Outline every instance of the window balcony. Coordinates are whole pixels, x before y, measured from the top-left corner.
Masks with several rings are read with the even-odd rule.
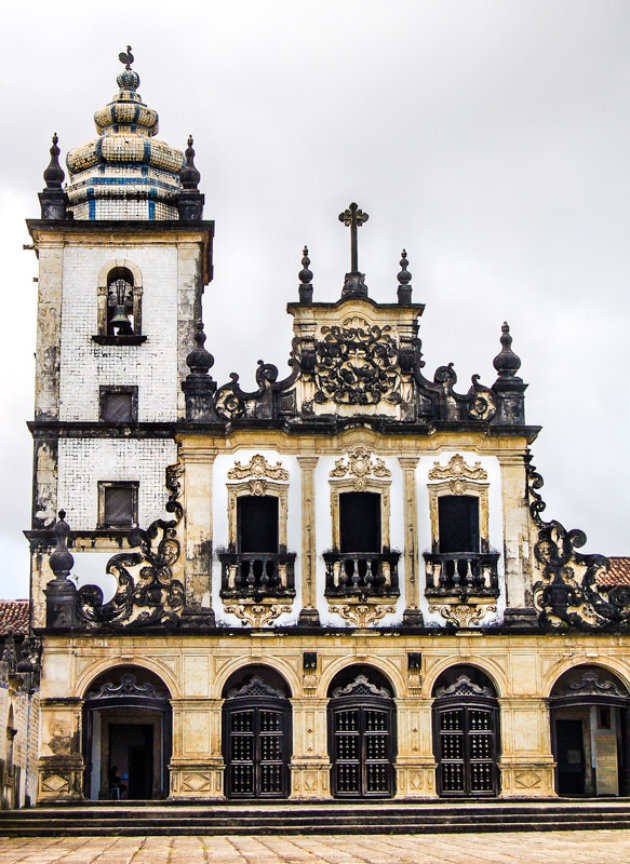
[[[495,552],[476,553],[472,552],[452,552],[450,553],[424,553],[427,577],[425,593],[428,597],[456,595],[497,597],[499,593],[497,567],[499,553]]]
[[[296,553],[247,553],[220,551],[217,556],[222,566],[222,578],[221,597],[230,599],[253,598],[258,601],[266,597],[295,597],[294,578],[294,565]]]
[[[325,594],[330,597],[369,596],[399,596],[398,577],[398,564],[400,552],[363,552],[359,553],[330,551],[323,554],[326,568],[326,585]]]

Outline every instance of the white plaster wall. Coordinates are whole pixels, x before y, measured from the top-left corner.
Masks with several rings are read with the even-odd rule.
[[[461,455],[470,467],[478,461],[487,473],[489,517],[489,543],[491,551],[500,552],[497,567],[500,594],[496,604],[497,612],[485,616],[481,622],[485,626],[502,619],[506,604],[503,533],[502,486],[500,464],[496,457],[465,450],[446,449],[436,454],[421,457],[416,470],[418,513],[419,590],[420,596],[419,605],[423,614],[425,623],[429,626],[445,626],[447,622],[438,614],[429,612],[429,602],[425,596],[426,580],[426,571],[423,553],[431,551],[431,529],[429,503],[429,471],[437,464],[445,467],[455,454]],[[434,605],[439,601],[433,600]]]
[[[213,537],[212,586],[212,603],[217,622],[231,626],[240,627],[244,625],[236,615],[224,612],[224,605],[219,593],[221,585],[221,565],[216,555],[216,549],[227,548],[229,542],[228,525],[228,471],[238,461],[245,466],[254,454],[261,454],[272,466],[279,462],[289,473],[287,519],[287,551],[296,552],[295,567],[295,584],[296,596],[292,605],[292,613],[282,613],[273,623],[275,627],[296,624],[302,600],[302,572],[301,495],[301,470],[296,456],[280,453],[273,449],[253,448],[239,448],[229,455],[220,455],[215,459],[213,469],[213,499],[212,503]]]
[[[325,564],[322,554],[332,548],[332,518],[330,500],[330,473],[337,461],[349,451],[342,451],[330,456],[321,456],[316,467],[314,480],[315,492],[316,528],[316,581],[317,605],[322,625],[337,626],[352,626],[339,615],[329,611],[327,601],[324,595],[325,585]],[[396,604],[396,612],[385,615],[375,626],[389,626],[401,623],[405,604],[405,585],[406,579],[404,555],[403,480],[402,470],[398,459],[381,453],[376,450],[375,456],[381,458],[391,473],[390,500],[390,548],[401,553],[398,568],[400,595]],[[343,598],[338,600],[330,599],[332,604],[343,604]]]
[[[165,486],[165,468],[177,461],[177,444],[169,439],[83,438],[62,438],[59,442],[58,481],[58,507],[67,511],[67,519],[73,531],[93,530],[97,527],[98,511],[98,481],[135,481],[139,482],[138,499],[138,519],[140,527],[146,527],[156,518],[171,518],[164,509],[169,493]]]
[[[175,421],[179,383],[177,371],[177,303],[178,299],[177,266],[177,249],[176,245],[100,246],[69,246],[64,250],[60,386],[60,419],[68,421],[97,421],[99,417],[99,385],[134,385],[138,387],[138,420],[143,421]],[[146,342],[136,346],[109,346],[96,344],[91,337],[97,333],[97,284],[99,271],[106,263],[126,257],[139,268],[143,277],[142,335],[148,336]]]

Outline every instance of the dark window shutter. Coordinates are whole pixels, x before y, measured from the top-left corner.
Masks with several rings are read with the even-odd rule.
[[[104,515],[106,524],[112,526],[130,526],[134,524],[133,499],[133,491],[132,487],[116,486],[105,488]]]
[[[121,392],[108,392],[103,394],[102,407],[103,421],[108,422],[116,423],[123,422],[131,422],[134,420],[133,413],[133,397],[131,391]]]

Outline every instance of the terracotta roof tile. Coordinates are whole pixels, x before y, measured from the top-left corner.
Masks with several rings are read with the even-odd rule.
[[[30,602],[24,598],[19,600],[0,600],[0,636],[5,636],[10,628],[13,628],[15,635],[24,635],[28,632],[29,624]]]
[[[630,557],[618,557],[609,557],[610,565],[610,569],[608,573],[602,574],[597,577],[597,584],[607,587],[612,587],[618,585],[630,585]]]

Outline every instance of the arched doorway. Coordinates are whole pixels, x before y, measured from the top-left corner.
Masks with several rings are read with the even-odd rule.
[[[262,666],[249,666],[232,675],[223,689],[223,748],[225,763],[225,791],[228,798],[284,798],[290,794],[290,778],[289,763],[292,752],[292,735],[290,691],[285,679],[272,669]]]
[[[438,678],[433,689],[434,702],[432,707],[433,721],[434,752],[437,763],[437,790],[439,795],[445,797],[482,797],[497,796],[499,789],[499,774],[497,764],[499,749],[499,711],[495,688],[489,678],[481,670],[468,666],[455,666],[444,671]]]
[[[552,743],[556,765],[556,791],[563,796],[579,796],[628,795],[630,791],[630,768],[628,754],[630,739],[630,693],[620,679],[608,670],[592,665],[581,665],[567,671],[557,681],[552,689],[550,703]]]
[[[86,694],[83,710],[83,751],[85,763],[84,796],[90,799],[159,799],[169,795],[168,765],[171,757],[171,718],[170,693],[159,677],[144,668],[132,666],[119,666],[101,674],[90,686]]]
[[[395,791],[395,773],[393,765],[396,752],[395,717],[395,707],[391,685],[384,675],[371,667],[352,666],[339,673],[331,683],[328,693],[330,699],[328,709],[329,748],[331,759],[331,786],[333,796],[343,798],[374,798],[391,797]]]

